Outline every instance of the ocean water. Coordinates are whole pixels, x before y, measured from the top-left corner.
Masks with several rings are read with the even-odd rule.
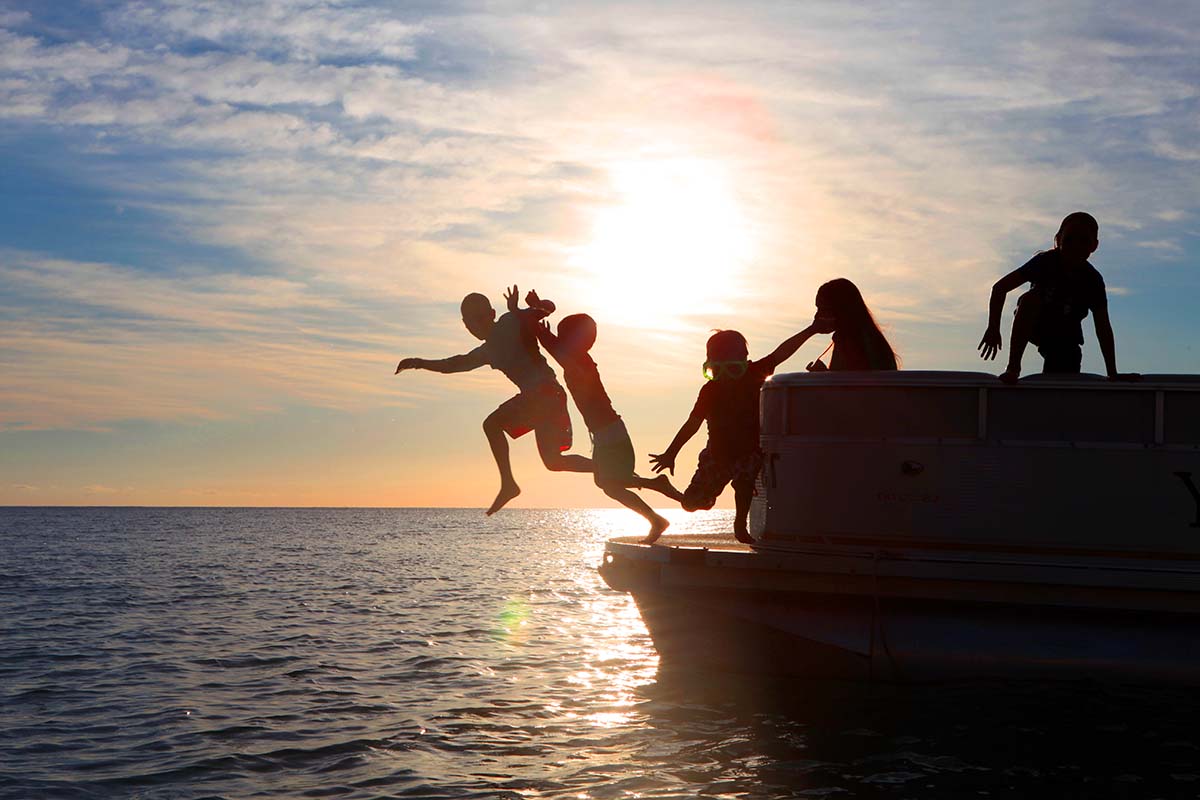
[[[660,675],[657,656],[630,597],[607,589],[596,572],[605,538],[641,531],[628,511],[505,511],[489,520],[476,510],[0,509],[0,798],[419,797],[423,798],[844,797],[949,798],[974,797],[1200,797],[1200,703],[1191,691],[1149,687],[971,684],[909,688],[798,682],[768,685],[746,676]],[[730,524],[728,512],[676,517],[675,531],[715,532]]]

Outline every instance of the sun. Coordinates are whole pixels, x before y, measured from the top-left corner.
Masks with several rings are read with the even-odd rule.
[[[677,158],[622,162],[609,168],[615,202],[596,211],[589,239],[571,253],[569,263],[578,270],[599,314],[611,321],[642,327],[677,327],[684,316],[718,313],[729,308],[752,254],[753,237],[728,176],[720,163],[703,159]]]

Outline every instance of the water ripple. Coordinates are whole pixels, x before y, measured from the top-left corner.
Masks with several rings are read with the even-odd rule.
[[[623,511],[507,511],[491,520],[471,510],[0,509],[0,798],[412,797],[417,798],[896,797],[1033,796],[1194,797],[1200,785],[1200,737],[1193,729],[1198,701],[1170,690],[1103,686],[970,685],[896,689],[816,684],[765,685],[751,679],[659,674],[657,657],[630,597],[607,590],[595,572],[605,537],[627,533],[636,520]],[[712,531],[729,525],[727,512],[676,517],[676,530]]]

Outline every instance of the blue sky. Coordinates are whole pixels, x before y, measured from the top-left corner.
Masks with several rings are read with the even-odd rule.
[[[270,0],[266,2],[0,2],[0,502],[484,505],[496,482],[477,422],[510,392],[498,374],[391,376],[401,355],[445,356],[473,346],[456,315],[462,294],[520,282],[600,321],[597,360],[642,455],[665,445],[695,397],[705,331],[737,326],[761,353],[810,320],[815,287],[837,275],[858,283],[910,369],[992,369],[975,357],[991,282],[1050,244],[1058,220],[1080,208],[1101,220],[1101,248],[1093,260],[1108,282],[1121,368],[1146,372],[1200,372],[1195,320],[1200,242],[1200,7],[1187,3],[853,3],[471,4]],[[585,479],[543,475],[524,441],[515,448],[527,505],[602,504]],[[1101,369],[1089,326],[1085,369]]]

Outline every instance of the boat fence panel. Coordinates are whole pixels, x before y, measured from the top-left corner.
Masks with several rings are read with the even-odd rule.
[[[1090,389],[1073,389],[1013,387],[989,390],[988,439],[1035,442],[1118,442],[1136,444],[1154,444],[1155,399],[1153,390],[1125,391],[1109,391]]]
[[[1077,380],[1048,377],[1007,388],[990,376],[895,373],[891,376],[782,376],[764,389],[762,429],[766,464],[752,517],[754,531],[768,541],[839,543],[874,548],[932,546],[1089,554],[1123,552],[1200,555],[1200,383],[1169,376],[1136,384],[1110,383],[1090,375]]]
[[[828,386],[791,390],[788,397],[787,434],[795,436],[874,438],[975,439],[978,427],[978,392],[970,388]]]
[[[1187,392],[1177,391],[1166,391],[1164,395],[1164,438],[1166,443],[1174,445],[1189,445],[1193,447],[1200,447],[1200,391]]]

